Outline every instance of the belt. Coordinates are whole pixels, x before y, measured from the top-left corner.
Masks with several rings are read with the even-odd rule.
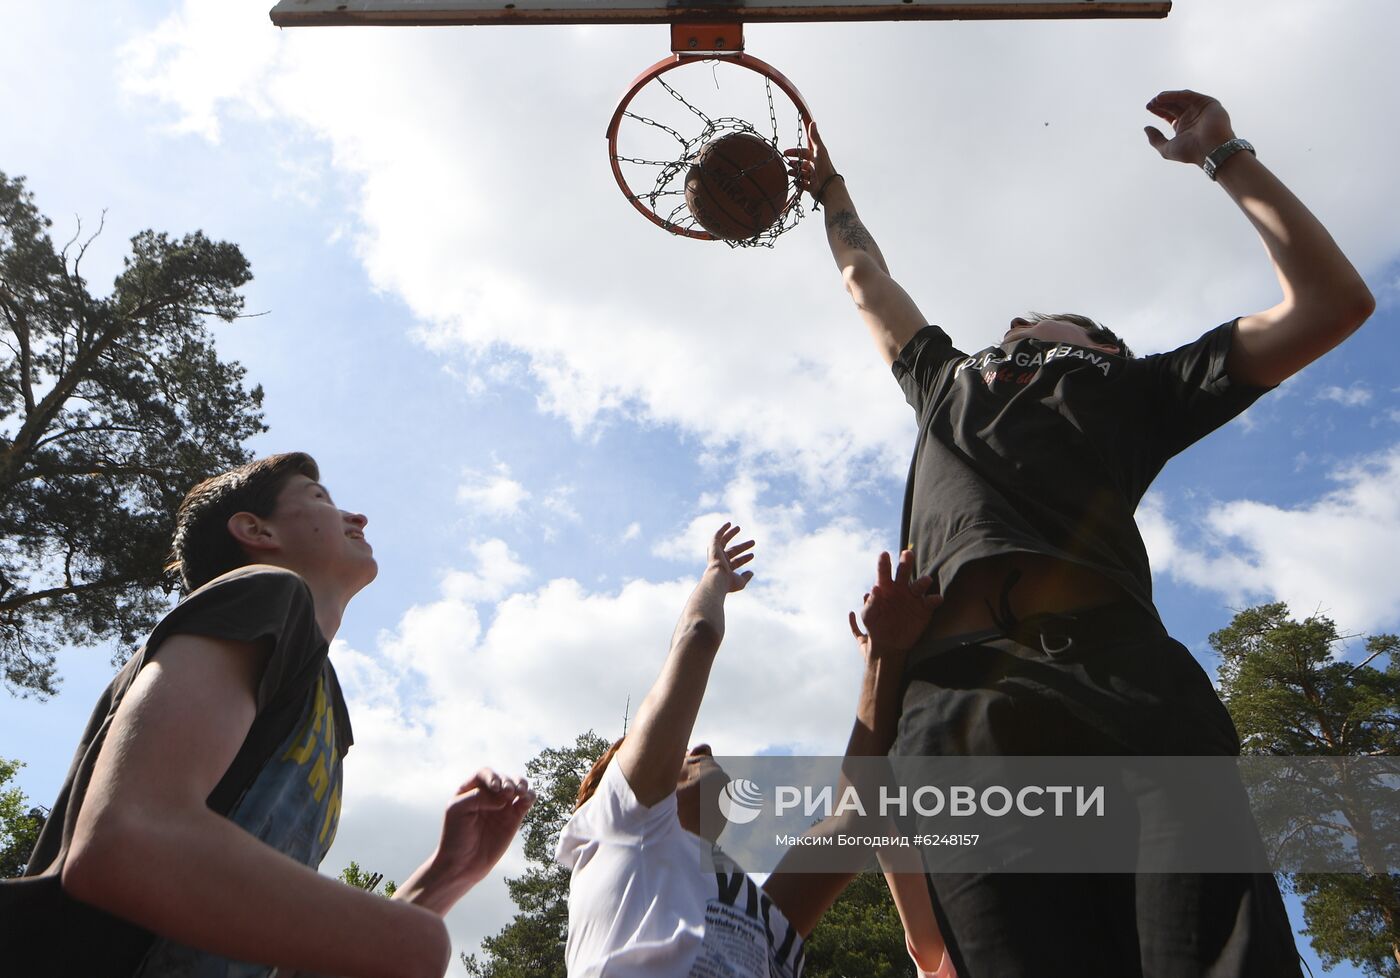
[[[996,627],[957,635],[941,637],[915,647],[907,657],[904,682],[920,678],[919,674],[937,658],[954,649],[984,644],[989,641],[1008,640],[1051,660],[1072,658],[1098,641],[1122,636],[1125,630],[1156,637],[1165,636],[1166,632],[1159,620],[1134,600],[1126,599],[1111,604],[1078,611],[1060,613],[1046,612],[1019,618],[1011,611],[1009,595],[1021,573],[1013,570],[1002,589],[999,609],[986,602]]]

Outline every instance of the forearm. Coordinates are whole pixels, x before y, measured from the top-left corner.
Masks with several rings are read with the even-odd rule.
[[[790,848],[764,887],[791,922],[807,935],[853,876],[866,868],[872,847],[880,837],[891,836],[890,845],[900,848],[894,838],[898,830],[882,812],[882,787],[888,784],[889,764],[879,762],[893,743],[900,709],[899,694],[908,647],[927,624],[927,615],[936,602],[926,592],[932,581],[925,579],[908,583],[913,554],[907,551],[901,555],[899,576],[891,580],[889,554],[881,554],[877,580],[861,613],[871,633],[861,633],[855,612],[850,613],[850,627],[860,645],[865,666],[857,698],[856,715],[848,741],[837,794],[843,801],[840,811],[822,820],[805,835],[829,837],[848,835],[871,840],[868,845],[844,845],[835,849],[805,844]],[[849,807],[844,802],[853,786],[860,803]],[[862,763],[852,763],[858,757],[870,758]]]
[[[899,690],[906,656],[904,652],[877,650],[870,657],[863,675],[857,702],[856,715],[845,753],[847,757],[885,755],[893,742],[900,713]]]
[[[849,848],[841,853],[843,860],[832,860],[830,850],[817,846],[795,846],[786,853],[766,887],[792,921],[794,912],[802,916],[808,931],[867,861],[868,851]],[[904,657],[902,653],[868,655],[858,697],[856,715],[845,753],[846,758],[881,756],[888,751],[897,721],[899,681]],[[833,838],[839,835],[891,831],[885,819],[866,816],[879,810],[872,793],[882,778],[870,777],[875,771],[866,765],[856,771],[844,765],[837,795],[844,798],[848,785],[854,784],[862,797],[863,815],[848,811],[827,817],[805,834]],[[811,872],[815,866],[830,872]],[[844,866],[829,865],[844,860]]]
[[[946,959],[946,947],[933,910],[921,859],[916,848],[882,851],[879,855],[886,882],[906,936],[906,947],[921,974],[935,975],[952,973],[951,965]]]
[[[787,919],[806,938],[849,884],[866,866],[871,851],[867,848],[849,845],[804,844],[791,846],[764,883],[762,888]],[[861,833],[864,828],[860,820],[847,814],[828,816],[803,833],[805,839],[834,839],[843,834]]]
[[[863,813],[845,805],[849,771],[844,771],[835,796],[844,800],[841,812],[826,817],[803,833],[804,838],[832,840],[846,836],[841,845],[807,843],[791,846],[764,884],[765,890],[792,924],[806,937],[855,876],[869,868],[870,858],[880,837],[894,837],[899,831],[881,812],[869,778],[859,778]],[[918,860],[917,851],[903,848],[891,841],[894,850],[912,859]],[[868,844],[855,844],[854,839],[869,839]]]
[[[347,978],[401,978],[443,975],[450,957],[450,942],[441,919],[424,909],[382,899],[321,875],[265,845],[233,823],[205,809],[154,822],[145,817],[112,818],[76,844],[63,873],[63,885],[71,895],[175,941],[228,957]]]
[[[871,262],[882,272],[888,275],[888,267],[878,246],[858,215],[845,181],[842,177],[830,182],[823,196],[823,203],[828,242],[837,265],[844,275],[852,268],[863,262]]]
[[[1295,195],[1262,163],[1248,152],[1238,152],[1222,165],[1217,175],[1220,184],[1240,208],[1259,234],[1276,270],[1286,303],[1316,307],[1322,311],[1336,311],[1338,305],[1367,304],[1370,294],[1362,278],[1323,225]]]
[[[704,695],[717,646],[707,648],[682,641],[672,652],[660,676],[639,707],[636,720],[615,759],[640,803],[650,807],[674,792],[686,753],[688,742]]]
[[[724,604],[728,592],[723,575],[712,566],[705,570],[682,611],[672,636],[671,646],[673,653],[687,636],[707,636],[713,638],[715,644],[722,640],[725,628]]]
[[[392,899],[409,903],[443,916],[471,889],[479,882],[481,878],[454,872],[442,863],[436,851],[395,889]]]
[[[710,671],[724,633],[724,600],[727,592],[720,574],[708,568],[688,600],[675,630],[669,652],[661,672],[638,709],[636,720],[616,758],[638,801],[650,807],[674,791],[689,740],[708,682]]]
[[[825,195],[826,229],[831,250],[842,275],[843,282],[885,363],[892,364],[909,341],[927,322],[908,294],[889,274],[883,255],[856,213],[843,180],[832,182]]]
[[[637,741],[652,740],[658,745],[668,744],[664,751],[678,755],[683,753],[703,698],[712,665],[725,631],[724,605],[727,592],[722,574],[710,567],[704,573],[690,596],[673,633],[671,646],[658,678],[639,707],[635,731]]]
[[[853,787],[861,798],[864,811],[870,814],[879,811],[878,793],[887,783],[889,768],[883,760],[894,741],[899,715],[899,694],[905,655],[903,651],[888,651],[877,648],[868,653],[857,702],[856,714],[846,748],[840,792],[844,794],[848,786]]]

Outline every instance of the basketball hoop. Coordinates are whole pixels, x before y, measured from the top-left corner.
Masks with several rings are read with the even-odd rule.
[[[770,247],[778,236],[795,226],[802,216],[801,191],[795,181],[787,180],[787,193],[771,224],[746,237],[722,237],[702,227],[686,198],[686,179],[707,145],[740,132],[768,143],[779,160],[785,147],[804,146],[811,115],[801,94],[780,71],[742,51],[742,27],[738,24],[673,25],[673,54],[643,71],[625,91],[606,131],[612,171],[624,195],[643,216],[674,235],[703,240],[723,240],[732,247]],[[746,119],[767,116],[763,129]],[[702,94],[706,103],[719,103],[718,108],[701,108]]]

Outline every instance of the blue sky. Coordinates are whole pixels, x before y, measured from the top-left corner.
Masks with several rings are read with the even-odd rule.
[[[265,314],[216,330],[220,349],[266,388],[269,431],[256,451],[310,450],[340,504],[366,512],[381,576],[354,604],[334,647],[356,726],[341,833],[326,870],[353,859],[402,879],[432,845],[439,810],[457,783],[485,762],[508,769],[590,727],[610,736],[652,680],[713,524],[735,517],[760,539],[754,587],[731,602],[731,626],[696,733],[724,752],[840,750],[859,669],[843,623],[883,548],[894,547],[912,418],[844,296],[815,219],[762,252],[670,239],[627,206],[609,176],[602,131],[626,82],[667,50],[663,27],[276,31],[259,4],[128,1],[93,10],[75,2],[9,5],[0,32],[0,170],[27,178],[58,239],[107,217],[86,269],[95,288],[112,277],[131,234],[146,227],[237,241],[254,266],[247,310]],[[1162,162],[1143,139],[1144,102],[1162,88],[1188,86],[1219,96],[1263,158],[1323,219],[1368,280],[1382,307],[1357,336],[1168,467],[1140,512],[1164,619],[1213,671],[1205,637],[1245,604],[1280,597],[1300,611],[1328,610],[1349,633],[1400,629],[1400,388],[1393,371],[1400,277],[1400,188],[1393,179],[1400,82],[1391,49],[1400,11],[1377,2],[1178,2],[1166,22],[750,26],[748,51],[781,68],[803,90],[868,225],[916,302],[968,349],[988,344],[1025,309],[1079,310],[1117,327],[1141,353],[1169,348],[1278,297],[1264,251],[1226,196],[1198,171]],[[0,754],[27,760],[20,784],[41,803],[55,794],[90,703],[111,674],[103,651],[65,654],[63,693],[49,702],[9,701],[0,712]],[[469,951],[512,912],[498,873],[450,917],[457,944]]]

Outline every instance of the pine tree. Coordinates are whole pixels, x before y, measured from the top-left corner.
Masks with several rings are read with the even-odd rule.
[[[866,873],[856,877],[827,912],[806,941],[804,978],[913,978],[916,970],[907,951],[903,927],[883,876],[876,873]]]
[[[217,358],[207,326],[211,319],[236,320],[244,303],[238,290],[251,278],[247,261],[235,245],[211,240],[197,231],[178,239],[148,230],[137,235],[108,296],[94,296],[82,274],[83,257],[96,234],[56,250],[48,232],[51,222],[40,213],[23,182],[0,173],[0,681],[15,695],[52,695],[57,680],[53,654],[60,646],[117,643],[114,660],[123,659],[166,610],[176,581],[164,572],[176,506],[193,483],[246,461],[245,439],[263,430],[260,388],[243,388],[244,368]]]
[[[1274,603],[1239,612],[1228,627],[1210,635],[1210,643],[1221,656],[1220,692],[1240,733],[1245,753],[1281,757],[1400,758],[1400,638],[1389,634],[1367,637],[1362,662],[1347,662],[1335,653],[1344,640],[1331,619],[1318,614],[1296,622],[1283,603]],[[1368,784],[1366,798],[1345,783],[1335,796],[1313,801],[1312,810],[1327,817],[1295,819],[1287,828],[1291,843],[1318,848],[1351,845],[1376,871],[1355,874],[1289,873],[1283,881],[1302,897],[1308,935],[1327,967],[1348,959],[1374,978],[1400,978],[1400,874],[1386,872],[1385,860],[1371,857],[1399,832],[1395,787]],[[1280,843],[1277,833],[1265,827],[1266,842]],[[1372,664],[1385,657],[1389,661],[1383,670]],[[1376,796],[1388,799],[1389,804],[1374,805]]]
[[[0,879],[14,878],[22,874],[48,814],[46,809],[30,805],[22,789],[17,786],[5,787],[24,764],[20,761],[0,758]]]

